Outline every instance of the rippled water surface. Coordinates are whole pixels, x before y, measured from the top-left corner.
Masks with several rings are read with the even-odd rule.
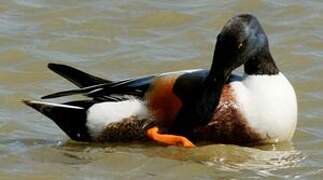
[[[158,1],[138,0],[133,1],[81,0],[14,0],[10,1],[0,0],[0,7],[0,179],[63,179],[155,179],[176,178],[185,179],[244,178],[278,177],[285,178],[319,178],[323,173],[323,126],[322,122],[323,112],[323,2],[311,0],[217,0]],[[188,150],[175,147],[163,147],[151,144],[81,144],[68,140],[67,136],[52,122],[35,111],[23,105],[20,100],[24,98],[38,99],[41,95],[60,90],[68,89],[74,87],[46,68],[47,63],[52,62],[69,64],[106,78],[117,79],[175,70],[209,67],[216,36],[228,18],[236,14],[244,12],[253,13],[259,18],[269,36],[272,53],[281,70],[290,80],[296,89],[299,105],[299,116],[298,127],[292,143],[273,145],[251,148],[220,144],[204,146]]]

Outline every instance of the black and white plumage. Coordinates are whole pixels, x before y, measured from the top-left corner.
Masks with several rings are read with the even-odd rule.
[[[277,67],[270,53],[268,40],[266,35],[257,19],[251,15],[245,14],[233,17],[225,25],[218,37],[210,70],[196,70],[182,71],[160,74],[120,81],[109,81],[88,74],[68,66],[55,64],[49,64],[49,68],[72,82],[81,88],[48,95],[43,98],[52,98],[76,94],[82,94],[90,98],[89,100],[69,102],[62,105],[37,101],[23,101],[28,105],[54,120],[56,124],[74,140],[83,141],[105,141],[123,139],[133,140],[144,138],[144,131],[147,124],[154,124],[160,127],[163,132],[183,135],[195,140],[242,144],[288,141],[292,138],[297,123],[297,103],[294,89]],[[244,63],[245,74],[241,77],[230,75],[233,70]],[[119,133],[118,128],[123,129],[125,134],[136,134],[130,137]]]

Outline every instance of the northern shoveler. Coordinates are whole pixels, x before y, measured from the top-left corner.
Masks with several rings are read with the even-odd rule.
[[[223,143],[245,144],[278,142],[291,140],[296,127],[297,117],[297,101],[293,87],[277,67],[270,53],[268,39],[259,22],[253,15],[245,14],[235,16],[228,21],[217,38],[212,65],[209,70],[201,69],[172,72],[119,81],[113,81],[102,79],[65,65],[55,64],[49,64],[48,67],[79,87],[79,89],[64,91],[45,96],[43,98],[52,98],[76,94],[83,94],[90,99],[68,102],[61,104],[26,100],[25,103],[50,118],[71,138],[78,141],[118,141],[143,139],[147,137],[157,142],[168,144],[179,144],[185,147],[194,147],[190,140],[197,141],[209,141]],[[231,75],[232,70],[244,64],[244,76]]]

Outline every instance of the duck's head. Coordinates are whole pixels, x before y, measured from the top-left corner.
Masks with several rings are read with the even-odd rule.
[[[252,15],[248,14],[241,14],[233,17],[227,21],[219,35],[217,37],[212,68],[214,73],[221,72],[227,75],[233,70],[262,53],[269,50],[267,37],[262,27],[256,17]]]

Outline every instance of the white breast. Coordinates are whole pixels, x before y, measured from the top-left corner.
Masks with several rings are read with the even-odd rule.
[[[276,75],[245,75],[241,81],[231,83],[233,87],[239,106],[247,121],[250,127],[262,136],[266,141],[273,142],[287,141],[291,140],[295,130],[297,121],[297,102],[295,93],[293,88],[289,82],[283,74],[280,73]]]

